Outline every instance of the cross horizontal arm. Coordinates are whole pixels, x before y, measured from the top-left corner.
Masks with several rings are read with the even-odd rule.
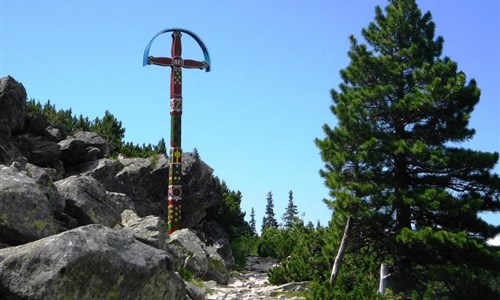
[[[180,57],[175,60],[171,58],[149,56],[148,60],[148,64],[152,64],[162,66],[170,66],[179,67],[176,62],[180,62],[180,66],[185,68],[192,69],[205,69],[209,67],[208,63],[204,61],[199,61],[187,59],[185,60],[180,60]]]
[[[148,64],[151,64],[163,66],[171,66],[173,65],[172,60],[171,58],[166,58],[160,57],[158,58],[150,56],[148,59]]]
[[[198,61],[186,59],[184,60],[183,61],[183,67],[186,68],[192,68],[205,69],[209,66],[207,62],[203,61]]]

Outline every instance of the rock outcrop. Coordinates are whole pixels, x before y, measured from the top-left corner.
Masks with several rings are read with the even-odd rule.
[[[71,176],[54,183],[61,197],[65,200],[65,213],[76,219],[80,225],[97,224],[101,224],[112,228],[120,222],[120,214],[114,201],[109,199],[105,189],[98,181],[91,177],[87,176]]]
[[[169,254],[139,242],[122,232],[99,225],[89,225],[23,245],[15,247],[0,249],[0,298],[7,299],[183,299],[185,294],[185,285],[174,271],[173,260]]]
[[[166,224],[158,216],[152,216],[140,217],[131,210],[124,210],[121,215],[121,225],[123,226],[122,230],[132,235],[135,239],[158,249],[164,250],[168,249],[166,242],[168,238],[166,228]]]
[[[194,228],[197,235],[206,246],[208,252],[220,256],[224,261],[225,266],[228,270],[234,263],[234,258],[228,236],[221,226],[214,221],[203,221]]]
[[[213,280],[221,284],[227,284],[229,277],[229,273],[225,266],[224,260],[216,252],[208,250],[206,246],[194,232],[189,229],[183,229],[174,232],[169,236],[168,244],[177,250],[180,255],[185,269],[190,272],[196,277],[206,280]]]
[[[165,229],[168,167],[168,158],[164,155],[156,155],[149,158],[104,158],[109,152],[106,141],[96,133],[81,131],[70,135],[42,115],[27,113],[26,92],[22,85],[11,77],[4,77],[0,82],[0,299],[185,299],[185,283],[173,272],[182,267],[201,279],[212,280],[222,284],[227,283],[229,276],[228,268],[233,262],[230,245],[224,232],[215,222],[205,222],[206,210],[222,202],[222,193],[219,180],[212,175],[213,170],[195,154],[183,153],[183,182],[182,227],[187,228],[169,237]],[[188,284],[189,295],[195,295],[194,289]]]
[[[26,105],[26,91],[22,84],[18,83],[16,80],[9,76],[0,79],[0,107],[2,108],[0,111],[0,119],[8,128],[10,132],[16,133],[22,131],[25,125]]]
[[[21,152],[14,145],[11,140],[12,133],[19,133],[24,127],[25,122],[24,122],[26,107],[26,92],[23,86],[11,77],[9,76],[0,79],[0,160],[0,164],[9,165],[15,161],[19,161],[26,162],[26,158],[24,158]]]
[[[106,141],[95,132],[90,132],[80,131],[75,133],[75,137],[69,137],[63,140],[58,143],[61,153],[61,159],[65,167],[69,168],[78,164],[97,160],[103,158],[105,153],[107,153],[107,146]]]
[[[64,205],[58,194],[54,191],[54,187],[50,179],[45,182],[42,179],[42,185],[38,184],[36,180],[28,176],[27,172],[15,167],[7,167],[0,164],[0,243],[5,243],[11,245],[16,245],[32,241],[58,233],[58,224],[55,218],[55,215],[62,212]]]
[[[165,219],[166,211],[168,160],[166,156],[160,155],[146,159],[140,158],[107,159],[102,157],[108,152],[106,141],[96,133],[81,131],[69,136],[41,115],[27,114],[26,101],[26,92],[22,84],[10,77],[4,77],[0,83],[0,128],[0,165],[10,166],[15,161],[23,166],[27,163],[42,169],[50,178],[51,182],[58,182],[74,175],[92,177],[103,186],[109,197],[123,204],[117,208],[118,212],[112,214],[116,217],[125,209],[134,209],[140,217],[152,215]],[[186,228],[192,228],[201,222],[206,215],[206,210],[222,201],[220,182],[212,175],[213,170],[196,155],[184,152],[182,170],[184,177],[183,189],[182,226]],[[73,209],[74,200],[65,196],[69,205],[63,213],[77,220],[79,224],[100,223],[109,226],[112,222],[107,223],[90,215],[83,213],[81,209]],[[108,205],[107,201],[96,200],[96,204]],[[127,197],[132,202],[126,202],[119,194]],[[66,220],[63,228],[72,227]],[[60,219],[67,219],[65,215],[59,215]],[[60,187],[65,181],[56,184]]]

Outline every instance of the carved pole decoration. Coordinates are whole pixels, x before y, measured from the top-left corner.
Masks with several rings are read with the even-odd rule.
[[[210,58],[206,47],[202,41],[193,33],[187,30],[181,29],[166,29],[161,31],[151,39],[144,52],[143,65],[151,64],[171,67],[170,92],[170,110],[171,120],[170,143],[169,171],[168,178],[168,219],[167,221],[169,234],[181,228],[181,211],[182,189],[182,159],[181,136],[182,96],[182,68],[188,68],[205,69],[208,73],[210,70]],[[160,35],[167,32],[172,32],[171,58],[149,56],[149,50],[155,38]],[[202,49],[205,60],[201,61],[190,60],[182,58],[182,50],[181,39],[182,33],[186,33],[194,39]]]

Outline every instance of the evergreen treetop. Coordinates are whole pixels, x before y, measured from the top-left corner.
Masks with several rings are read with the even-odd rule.
[[[272,192],[270,191],[269,191],[266,197],[267,204],[266,205],[265,214],[263,218],[262,228],[262,232],[269,228],[278,228],[278,223],[275,217],[274,209],[273,196]]]
[[[295,220],[296,217],[297,219],[298,211],[297,207],[294,203],[293,198],[293,193],[290,189],[289,193],[289,197],[287,206],[285,211],[282,217],[283,222],[283,226],[286,228],[290,228],[293,224]]]
[[[326,201],[334,211],[332,223],[339,242],[347,216],[353,216],[351,255],[355,257],[373,257],[373,263],[357,266],[367,272],[376,273],[381,262],[389,263],[393,289],[410,295],[412,290],[423,296],[462,298],[482,296],[488,298],[500,296],[500,253],[498,249],[487,245],[486,240],[500,233],[500,226],[493,226],[482,220],[478,214],[484,212],[498,212],[500,208],[500,178],[491,172],[498,160],[498,153],[488,153],[459,147],[458,143],[472,139],[475,131],[468,127],[470,115],[480,98],[480,91],[474,79],[468,81],[455,62],[447,57],[442,57],[443,38],[434,36],[435,25],[429,12],[422,14],[414,0],[391,0],[384,11],[378,6],[375,11],[375,20],[361,32],[367,44],[360,43],[350,36],[349,65],[340,72],[342,79],[339,89],[331,92],[333,103],[331,110],[338,122],[335,128],[324,125],[325,138],[315,140],[326,166],[321,172],[330,190],[332,201]],[[356,278],[358,286],[363,278]]]
[[[256,227],[255,212],[253,207],[252,207],[250,216],[251,218],[249,224],[251,229],[252,235],[256,235],[257,233]]]

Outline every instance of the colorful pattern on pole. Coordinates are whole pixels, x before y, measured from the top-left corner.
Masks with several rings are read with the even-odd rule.
[[[210,69],[210,59],[206,47],[196,35],[189,31],[181,29],[167,29],[160,32],[150,41],[145,50],[143,64],[151,64],[171,67],[170,94],[170,110],[171,120],[170,143],[170,151],[168,181],[168,200],[167,204],[168,210],[168,217],[167,221],[169,234],[181,228],[181,221],[182,179],[182,154],[181,141],[182,91],[182,68],[191,68],[204,69],[208,72]],[[181,39],[182,33],[186,33],[195,39],[202,49],[206,61],[186,60],[182,59],[182,48]],[[149,51],[153,41],[157,36],[167,32],[172,32],[172,37],[171,58],[157,57],[149,56]]]

